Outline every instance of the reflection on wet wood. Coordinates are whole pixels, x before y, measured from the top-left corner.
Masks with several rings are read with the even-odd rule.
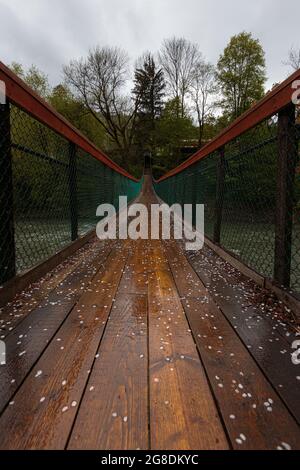
[[[7,348],[7,365],[0,367],[0,449],[229,449],[297,449],[300,445],[299,429],[295,418],[297,411],[296,395],[299,391],[299,378],[289,356],[292,335],[286,327],[260,315],[262,329],[256,321],[260,312],[252,311],[246,316],[240,288],[216,257],[212,260],[210,254],[204,251],[188,257],[178,242],[158,240],[103,242],[95,241],[86,248],[86,257],[57,272],[57,278],[47,281],[40,293],[32,299],[22,299],[22,314],[9,323],[15,312],[13,304],[5,308],[3,322]],[[146,176],[140,201],[149,204],[157,201],[152,191],[150,178]]]

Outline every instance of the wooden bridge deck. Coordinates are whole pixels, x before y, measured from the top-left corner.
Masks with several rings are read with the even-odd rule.
[[[256,301],[248,281],[207,249],[188,256],[176,241],[100,241],[94,240],[12,304],[4,308],[0,317],[2,333],[7,345],[7,364],[0,367],[0,449],[7,449],[248,449],[296,449],[300,447],[299,421],[300,417],[299,380],[290,355],[295,333],[279,319],[267,312]],[[154,196],[146,189],[141,200],[149,202]]]

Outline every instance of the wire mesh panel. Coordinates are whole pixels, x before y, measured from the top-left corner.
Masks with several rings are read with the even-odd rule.
[[[203,204],[205,207],[205,234],[209,237],[213,237],[215,210],[216,175],[217,154],[213,154],[210,158],[197,163],[178,174],[159,183],[154,184],[155,190],[159,197],[164,201],[170,205],[175,203],[184,204]]]
[[[69,189],[68,183],[69,177],[69,165],[68,142],[46,127],[39,123],[16,107],[12,107],[11,118],[11,143],[13,186],[13,198],[16,256],[16,267],[18,272],[30,267],[53,254],[70,241],[70,222]]]
[[[73,144],[14,105],[0,105],[0,285],[18,273],[32,267],[53,255],[73,240],[94,228],[98,220],[96,213],[97,207],[103,203],[112,203],[118,209],[118,195],[127,196],[129,201],[136,197],[141,187],[141,181],[137,182],[114,170]]]
[[[119,207],[119,196],[127,196],[129,202],[137,196],[141,188],[141,182],[135,182],[114,171],[87,153],[79,149],[77,153],[77,189],[78,217],[79,233],[82,235],[94,228],[99,220],[99,217],[96,216],[96,212],[99,205],[108,203],[114,205],[117,211]]]
[[[82,150],[78,150],[77,155],[77,174],[78,208],[78,217],[79,233],[84,234],[94,228],[97,222],[96,210],[99,205],[105,202],[112,202],[108,200],[106,190],[108,185],[104,167],[106,166]]]
[[[231,141],[219,150],[180,172],[155,184],[156,193],[168,204],[178,203],[196,203],[205,205],[205,234],[259,273],[300,294],[300,159],[299,152],[300,130],[300,120],[295,119],[295,109],[290,104],[287,108]]]
[[[264,123],[228,144],[225,149],[225,182],[221,234],[221,242],[224,247],[242,259],[245,263],[259,272],[269,277],[273,277],[275,237],[276,199],[277,157],[277,124],[274,120]]]
[[[290,188],[292,188],[292,212],[291,216],[292,220],[292,235],[291,258],[290,283],[291,289],[299,293],[300,293],[300,112],[299,117],[296,123],[294,136],[292,138],[292,151],[295,156],[295,163],[292,162],[292,170],[287,183]],[[293,152],[293,147],[295,148]]]
[[[15,248],[14,233],[13,210],[13,190],[12,169],[11,146],[10,113],[9,105],[5,104],[0,104],[0,261],[1,265],[0,274],[0,284],[15,275]]]
[[[204,211],[205,219],[205,235],[209,238],[213,238],[215,220],[216,190],[216,182],[217,164],[218,154],[212,154],[210,158],[199,162],[195,166],[195,170],[194,174],[196,190],[195,203],[198,204],[203,204],[205,207]]]

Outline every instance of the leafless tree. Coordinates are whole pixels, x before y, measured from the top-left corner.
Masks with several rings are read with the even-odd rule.
[[[205,124],[215,105],[213,97],[217,91],[215,67],[211,64],[202,59],[200,59],[195,66],[194,69],[190,95],[193,105],[193,109],[196,114],[199,128],[199,146],[201,147],[202,143],[203,133]]]
[[[293,47],[291,47],[291,48],[288,55],[288,60],[283,62],[283,64],[290,67],[295,71],[296,71],[300,69],[300,48],[296,49]]]
[[[133,142],[138,103],[138,99],[133,101],[123,93],[125,85],[128,79],[129,71],[129,60],[127,54],[122,50],[118,48],[106,47],[97,47],[90,51],[86,59],[74,60],[68,66],[64,67],[64,72],[67,83],[72,86],[83,101],[93,116],[105,130],[120,152],[123,165],[125,163],[130,151]]]
[[[197,45],[192,43],[184,38],[174,38],[164,40],[162,47],[159,53],[159,59],[165,73],[165,76],[169,90],[173,98],[177,99],[181,109],[178,109],[178,114],[184,115],[185,104],[185,100],[189,92],[193,78],[193,73],[195,65],[201,56]]]

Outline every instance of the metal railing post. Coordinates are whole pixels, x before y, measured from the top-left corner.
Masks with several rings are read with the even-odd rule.
[[[0,230],[1,234],[0,243],[0,284],[2,284],[15,276],[16,272],[15,236],[14,229],[13,187],[12,163],[11,142],[10,109],[9,101],[5,104],[0,104],[0,177],[1,181],[0,188]]]
[[[186,204],[186,184],[187,176],[185,171],[181,180],[181,204],[180,204],[182,209],[182,213],[183,213],[184,207],[185,202]]]
[[[74,241],[78,238],[78,213],[77,190],[77,166],[76,149],[76,145],[70,141],[69,146],[69,191],[70,211],[71,233],[71,240]]]
[[[194,165],[194,169],[192,173],[192,186],[191,184],[192,190],[192,205],[193,209],[192,224],[194,227],[196,224],[196,205],[198,201],[197,200],[197,174],[195,166]]]
[[[297,158],[297,145],[295,121],[295,106],[291,103],[279,112],[278,117],[278,145],[277,168],[277,194],[276,209],[275,242],[274,275],[274,280],[282,286],[289,287],[290,283],[291,267],[292,243],[293,210],[294,202],[294,189],[295,173]]]
[[[223,146],[219,151],[217,166],[216,173],[217,171],[216,180],[216,189],[215,212],[215,217],[214,230],[213,241],[219,245],[221,241],[221,232],[222,218],[224,197],[225,181],[225,149]]]

